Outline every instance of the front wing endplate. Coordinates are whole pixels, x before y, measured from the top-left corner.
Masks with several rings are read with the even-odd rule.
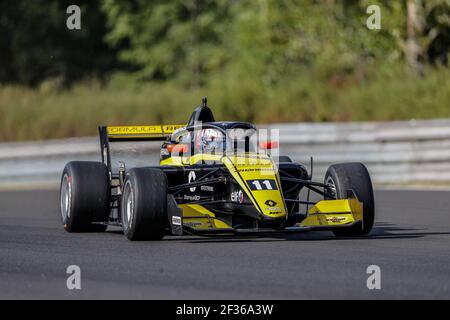
[[[357,222],[363,223],[363,204],[357,198],[351,190],[348,199],[340,200],[324,200],[317,203],[308,211],[308,216],[297,226],[304,227],[329,227],[351,225]]]

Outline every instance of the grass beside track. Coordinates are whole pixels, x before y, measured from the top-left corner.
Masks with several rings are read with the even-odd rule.
[[[228,79],[224,77],[213,79],[204,87],[196,89],[185,88],[172,83],[150,83],[138,86],[123,85],[113,81],[106,85],[101,85],[95,81],[82,83],[69,89],[62,90],[51,82],[44,83],[38,88],[33,89],[15,86],[0,86],[0,141],[31,140],[95,135],[97,125],[179,123],[184,123],[200,100],[200,96],[207,96],[217,119],[245,120],[257,123],[314,121],[351,121],[444,118],[450,117],[450,71],[444,68],[428,69],[423,77],[404,72],[388,76],[378,75],[370,78],[370,80],[351,83],[346,82],[338,84],[315,81],[313,77],[300,76],[276,85],[265,85],[250,79]]]

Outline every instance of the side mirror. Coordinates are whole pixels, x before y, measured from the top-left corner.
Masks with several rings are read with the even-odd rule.
[[[275,149],[279,147],[279,145],[278,141],[267,141],[263,142],[260,142],[259,147],[264,150],[268,150]]]
[[[167,151],[172,154],[174,154],[173,153],[182,155],[180,154],[187,153],[189,150],[189,146],[186,144],[170,144],[168,145],[167,146]]]

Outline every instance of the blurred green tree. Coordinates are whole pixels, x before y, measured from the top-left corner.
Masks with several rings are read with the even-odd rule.
[[[223,36],[227,31],[227,27],[230,17],[229,13],[230,2],[226,0],[175,0],[171,1],[157,0],[151,2],[144,0],[124,1],[104,0],[103,7],[108,17],[108,25],[112,30],[108,35],[107,40],[114,47],[126,44],[127,48],[121,51],[119,56],[121,60],[140,68],[135,77],[140,80],[165,80],[180,76],[192,86],[199,86],[202,82],[201,75],[220,68],[224,65],[225,54],[222,50]]]
[[[82,79],[89,76],[100,77],[117,65],[116,52],[107,46],[103,40],[106,32],[106,23],[104,14],[100,9],[98,1],[82,0],[75,1],[65,0],[42,0],[38,1],[16,0],[1,0],[0,5],[0,59],[1,63],[0,72],[0,83],[16,83],[34,86],[47,79],[58,79],[60,83],[66,85]],[[71,31],[66,28],[66,8],[72,4],[78,4],[82,10],[82,30]]]
[[[0,83],[17,83],[34,86],[47,79],[57,79],[64,84],[70,84],[88,77],[101,78],[113,71],[120,70],[130,71],[131,79],[142,81],[174,81],[192,87],[199,87],[216,78],[248,79],[252,86],[268,89],[273,85],[305,74],[316,81],[338,86],[366,80],[375,68],[390,70],[391,66],[407,62],[414,67],[430,63],[447,64],[450,47],[450,0],[326,0],[252,0],[235,1],[219,0],[183,0],[163,1],[131,0],[127,1],[107,0],[41,0],[37,1],[17,0],[1,0],[0,5]],[[82,9],[82,31],[71,31],[66,28],[66,7],[77,3]],[[374,4],[382,8],[382,30],[376,31],[366,29],[367,7]]]

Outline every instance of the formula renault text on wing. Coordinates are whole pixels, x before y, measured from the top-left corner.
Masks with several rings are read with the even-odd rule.
[[[374,197],[370,175],[362,163],[344,163],[331,165],[326,173],[324,182],[314,182],[311,175],[304,165],[294,162],[287,156],[273,157],[270,152],[279,145],[277,141],[262,141],[255,126],[245,122],[216,122],[205,98],[201,106],[196,108],[187,125],[176,125],[99,127],[102,162],[69,162],[62,173],[60,196],[61,211],[64,228],[69,232],[104,232],[108,226],[120,226],[129,240],[160,240],[166,235],[194,234],[207,236],[218,235],[246,235],[280,233],[295,233],[313,230],[330,230],[337,236],[360,236],[370,233],[374,222]],[[112,165],[110,147],[111,143],[119,142],[152,141],[162,141],[159,166],[128,168],[124,161],[116,170]],[[320,201],[310,201],[310,192],[320,195]]]

